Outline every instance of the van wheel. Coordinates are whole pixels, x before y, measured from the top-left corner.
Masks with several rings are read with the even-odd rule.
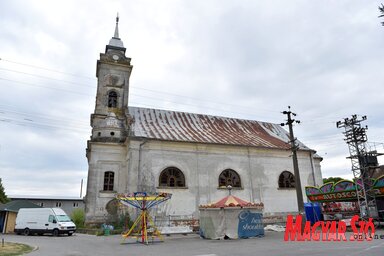
[[[59,234],[59,230],[58,229],[54,229],[52,233],[53,235],[53,236],[57,237]]]
[[[27,228],[25,228],[23,232],[23,233],[25,236],[29,236],[30,234],[30,230]]]

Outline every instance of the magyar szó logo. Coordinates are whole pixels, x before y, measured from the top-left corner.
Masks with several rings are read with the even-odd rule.
[[[375,235],[375,229],[372,217],[368,221],[360,220],[358,215],[354,215],[351,220],[351,227],[352,233],[348,238],[346,234],[347,230],[347,226],[345,222],[341,221],[321,221],[315,222],[313,225],[307,220],[302,231],[302,215],[297,215],[295,219],[293,215],[287,215],[286,228],[284,237],[284,241],[354,241],[370,241],[373,239],[384,239],[384,235]]]

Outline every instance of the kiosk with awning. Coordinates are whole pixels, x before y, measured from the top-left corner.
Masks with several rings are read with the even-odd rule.
[[[263,203],[253,203],[245,201],[233,195],[229,195],[214,203],[199,206],[200,216],[200,236],[207,239],[234,239],[264,236],[264,229],[262,219]]]
[[[356,186],[361,186],[361,185],[349,180],[341,180],[341,181],[334,183],[333,182],[327,183],[319,187],[307,186],[305,189],[307,197],[311,202],[315,202],[322,203],[324,217],[329,216],[332,218],[347,218],[360,213],[359,205],[357,203],[357,197]],[[372,180],[373,188],[375,194],[379,219],[384,220],[384,175]]]

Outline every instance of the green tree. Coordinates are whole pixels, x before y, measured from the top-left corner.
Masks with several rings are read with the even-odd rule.
[[[73,210],[71,214],[71,218],[76,225],[77,228],[82,228],[84,227],[85,217],[85,213],[83,209],[79,208]]]
[[[5,192],[4,188],[2,184],[2,180],[0,177],[0,203],[3,203],[4,204],[9,202],[10,201],[5,193]]]
[[[341,180],[343,180],[343,178],[339,177],[330,177],[328,178],[323,178],[323,182],[324,184],[326,183],[333,182],[335,183]]]
[[[382,3],[381,6],[378,7],[379,10],[381,14],[379,17],[379,18],[384,17],[384,6]],[[384,22],[382,22],[381,23],[384,27]]]

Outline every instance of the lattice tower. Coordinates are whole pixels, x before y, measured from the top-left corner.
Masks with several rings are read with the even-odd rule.
[[[351,161],[352,165],[352,170],[355,180],[357,197],[360,210],[360,214],[361,218],[366,219],[370,217],[376,218],[378,216],[374,190],[370,171],[377,165],[377,157],[379,154],[375,151],[367,151],[367,137],[366,133],[367,127],[362,127],[361,122],[366,120],[366,116],[364,116],[360,119],[358,119],[357,115],[352,115],[352,118],[346,118],[342,121],[337,122],[337,128],[344,128],[345,141],[348,144],[350,156],[348,157]]]

